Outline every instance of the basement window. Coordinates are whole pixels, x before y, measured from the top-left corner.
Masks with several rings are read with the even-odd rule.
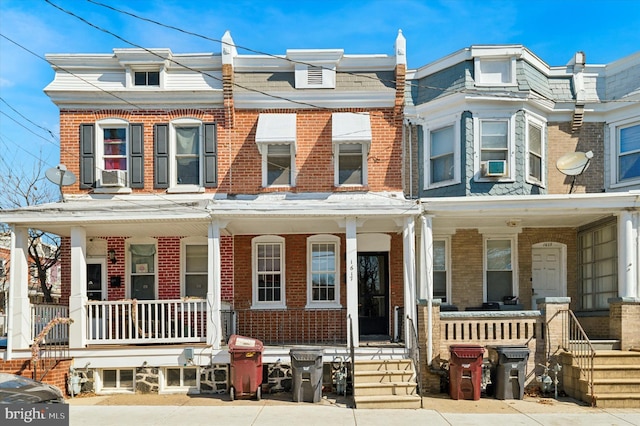
[[[164,369],[163,380],[163,391],[197,391],[199,388],[198,369],[194,367],[173,367]]]
[[[120,391],[124,390],[129,391],[134,391],[134,371],[131,369],[104,369],[101,374],[102,388],[103,391]]]

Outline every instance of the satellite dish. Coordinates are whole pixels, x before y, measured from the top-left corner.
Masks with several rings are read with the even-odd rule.
[[[64,201],[62,194],[62,187],[71,185],[76,182],[76,177],[71,171],[67,170],[66,166],[62,164],[58,165],[58,166],[50,168],[45,171],[45,175],[47,179],[58,186],[60,190],[61,196],[61,200]]]
[[[570,189],[569,194],[571,194],[574,188],[576,177],[584,172],[588,167],[593,156],[592,150],[587,152],[575,152],[566,154],[559,158],[556,163],[557,169],[562,173],[568,176],[573,176],[573,178]]]
[[[593,155],[592,150],[587,152],[576,152],[565,154],[557,160],[556,167],[562,173],[569,176],[574,176],[582,174],[586,170]]]

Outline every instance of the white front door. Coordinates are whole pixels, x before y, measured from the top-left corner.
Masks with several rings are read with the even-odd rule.
[[[533,246],[532,255],[532,309],[537,309],[536,299],[547,297],[562,297],[565,293],[566,282],[565,271],[564,246],[557,243],[541,243]]]

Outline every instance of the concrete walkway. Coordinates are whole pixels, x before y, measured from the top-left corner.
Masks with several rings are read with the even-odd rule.
[[[431,426],[448,425],[490,426],[504,425],[590,425],[633,425],[640,426],[640,409],[601,409],[588,407],[570,399],[556,399],[529,398],[503,401],[486,398],[476,401],[455,401],[445,397],[424,398],[424,409],[414,410],[374,410],[349,408],[345,401],[326,399],[319,403],[295,403],[282,399],[264,399],[260,401],[230,401],[222,397],[151,395],[140,396],[136,395],[125,396],[120,395],[109,397],[102,396],[70,399],[70,426],[94,426],[129,425],[142,426],[195,425],[264,426],[315,425],[329,426],[354,425],[364,426],[427,425]]]

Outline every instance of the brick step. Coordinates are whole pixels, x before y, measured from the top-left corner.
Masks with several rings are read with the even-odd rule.
[[[354,384],[353,391],[355,396],[372,396],[379,395],[377,396],[392,395],[417,395],[417,386],[415,382],[395,382],[373,383],[364,383],[358,382]]]
[[[400,382],[408,382],[415,378],[415,374],[413,371],[401,370],[390,370],[372,371],[369,370],[365,371],[354,371],[354,383],[380,383],[387,382],[385,383]]]
[[[638,393],[612,393],[596,394],[596,406],[599,408],[640,408],[640,392]]]
[[[354,364],[354,371],[400,371],[398,370],[407,371],[413,371],[413,366],[412,361],[408,359],[396,359],[392,360],[384,360],[384,362],[377,360],[357,360]]]
[[[421,397],[416,395],[383,395],[379,396],[354,396],[355,407],[359,409],[417,409],[421,408]]]

